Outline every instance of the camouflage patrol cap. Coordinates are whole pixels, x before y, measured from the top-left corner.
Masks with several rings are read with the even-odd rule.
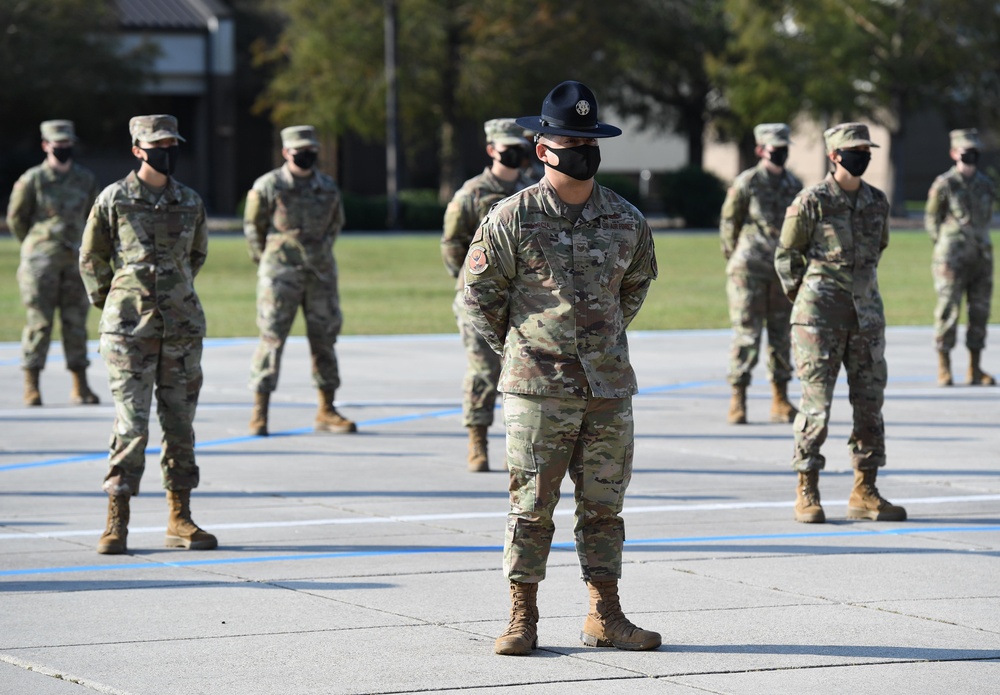
[[[982,144],[979,138],[977,129],[972,128],[960,129],[949,131],[950,143],[950,147],[957,150],[966,149],[982,149]]]
[[[307,147],[319,147],[319,142],[316,135],[315,127],[309,125],[300,125],[283,128],[280,133],[282,141],[282,146],[287,149],[297,149]]]
[[[40,130],[42,139],[49,142],[56,142],[68,140],[77,141],[79,138],[75,135],[74,124],[71,120],[47,120],[40,123]]]
[[[186,140],[178,134],[178,122],[174,116],[163,114],[136,116],[129,120],[129,129],[133,144],[141,141],[150,143],[169,138],[175,138],[180,141]]]
[[[861,123],[852,122],[836,125],[824,131],[824,138],[827,152],[832,152],[836,150],[867,145],[871,147],[880,147],[870,139],[868,126]]]
[[[509,118],[502,118],[498,119],[493,119],[485,122],[484,129],[488,143],[501,144],[509,146],[530,146],[529,142],[524,136],[524,129],[517,125],[516,120]]]
[[[753,131],[756,145],[763,146],[786,147],[791,143],[790,136],[790,129],[788,125],[783,123],[764,123],[756,125]]]

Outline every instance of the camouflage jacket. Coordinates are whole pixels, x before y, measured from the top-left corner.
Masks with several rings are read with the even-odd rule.
[[[745,273],[774,278],[774,257],[786,208],[802,188],[800,180],[786,170],[781,175],[774,175],[767,171],[763,162],[759,162],[757,166],[739,174],[729,189],[720,215],[720,232],[723,254],[728,260],[727,273]]]
[[[457,278],[456,289],[462,289],[465,280],[461,275],[463,264],[473,237],[480,223],[494,204],[506,197],[535,183],[526,175],[521,173],[517,179],[511,182],[505,182],[495,176],[488,166],[483,173],[466,181],[456,193],[447,207],[444,218],[444,229],[441,241],[441,253],[444,264],[453,277]]]
[[[99,332],[140,337],[171,336],[205,336],[206,326],[203,310],[194,288],[194,279],[207,257],[208,236],[204,206],[196,192],[171,178],[159,198],[141,183],[133,170],[128,176],[104,189],[98,197],[88,219],[80,252],[80,269],[91,303],[103,309]]]
[[[44,254],[52,255],[68,250],[75,253],[79,248],[88,213],[98,193],[96,180],[92,172],[74,162],[67,173],[61,175],[44,162],[25,172],[16,182],[11,194],[7,211],[7,223],[15,237],[22,241],[22,255]]]
[[[830,174],[823,181],[802,191],[787,210],[775,259],[775,267],[785,292],[794,303],[790,323],[839,329],[875,329],[885,325],[883,304],[878,285],[877,266],[889,239],[889,204],[883,192],[862,181],[855,206]]]
[[[996,187],[990,178],[977,170],[971,178],[966,178],[953,166],[949,171],[937,177],[929,190],[925,213],[925,229],[938,246],[970,246],[984,252],[991,249],[992,243],[989,230],[992,219],[992,208],[996,195]]]
[[[623,398],[636,393],[636,380],[629,358],[626,328],[639,310],[657,270],[652,234],[644,218],[632,205],[613,192],[597,184],[576,225],[566,218],[567,209],[546,179],[510,197],[494,207],[478,229],[465,262],[465,302],[471,321],[495,351],[503,355],[499,391],[561,397]]]
[[[344,209],[339,189],[331,177],[317,170],[308,179],[297,181],[286,164],[257,179],[247,197],[244,218],[244,230],[251,258],[260,265],[259,274],[270,275],[292,269],[307,269],[320,276],[336,276],[336,267],[332,248],[344,224]]]

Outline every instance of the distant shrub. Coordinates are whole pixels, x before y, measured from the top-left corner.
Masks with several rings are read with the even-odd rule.
[[[627,200],[641,210],[643,209],[640,194],[638,181],[637,177],[624,174],[604,173],[600,173],[594,178],[599,184],[610,189]]]
[[[667,214],[684,217],[686,227],[703,228],[710,228],[718,225],[720,210],[725,198],[726,187],[722,180],[714,175],[699,168],[690,166],[660,175],[658,183]]]

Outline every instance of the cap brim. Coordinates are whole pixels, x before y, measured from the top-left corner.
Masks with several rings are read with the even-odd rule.
[[[146,142],[154,142],[165,139],[174,138],[182,142],[186,142],[186,139],[176,133],[162,130],[154,133],[147,137],[149,138],[142,140]]]
[[[869,140],[861,139],[851,140],[845,143],[840,144],[838,148],[833,149],[856,147],[865,145],[876,148],[879,148],[880,146]]]
[[[305,139],[296,140],[282,144],[285,149],[297,149],[307,147],[319,147],[319,143],[317,141]]]
[[[502,144],[506,146],[521,146],[530,147],[530,142],[525,138],[510,136],[495,138],[492,142],[496,144]]]
[[[571,137],[592,138],[608,138],[622,135],[622,130],[615,126],[599,122],[595,128],[587,130],[581,129],[562,128],[546,124],[540,116],[524,117],[515,119],[516,125],[540,134],[559,135]]]

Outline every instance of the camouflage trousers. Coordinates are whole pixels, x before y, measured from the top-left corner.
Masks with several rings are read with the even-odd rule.
[[[468,318],[464,303],[463,291],[459,291],[452,307],[466,352],[467,366],[463,384],[463,425],[467,427],[476,426],[488,426],[493,423],[497,393],[497,386],[501,368],[500,357],[474,327]]]
[[[26,323],[22,335],[22,364],[24,369],[44,369],[50,344],[56,310],[59,310],[63,345],[67,369],[74,371],[86,369],[88,365],[86,320],[90,304],[79,271],[77,254],[67,249],[56,255],[38,254],[22,257],[17,273],[22,302],[26,309]]]
[[[730,384],[748,386],[751,382],[751,372],[758,362],[763,328],[767,327],[768,351],[768,369],[772,382],[785,383],[791,379],[789,324],[792,304],[783,292],[781,284],[776,276],[768,278],[746,273],[730,273],[727,277],[727,290],[730,318],[734,333],[730,351],[728,378]]]
[[[795,443],[792,466],[795,471],[822,470],[825,466],[825,458],[819,451],[827,437],[833,393],[841,365],[845,366],[850,403],[853,409],[853,429],[848,444],[852,467],[861,470],[885,466],[885,440],[882,410],[887,379],[884,328],[867,331],[839,330],[806,325],[793,325],[791,329],[792,343],[802,390],[799,412],[794,421]]]
[[[277,387],[283,349],[299,307],[303,309],[307,336],[312,358],[312,380],[317,389],[333,393],[340,385],[339,368],[334,346],[342,325],[336,276],[320,277],[305,269],[289,269],[279,273],[259,276],[257,291],[257,323],[260,334],[260,341],[252,359],[250,390],[261,393],[272,393]]]
[[[993,267],[992,254],[983,254],[977,248],[965,253],[955,253],[946,247],[941,247],[940,252],[936,247],[932,265],[932,272],[937,298],[934,314],[935,344],[938,351],[949,351],[955,347],[963,297],[967,295],[968,307],[968,323],[966,333],[966,346],[971,351],[981,351],[985,346],[993,289]]]
[[[553,514],[560,497],[560,485],[568,471],[574,484],[575,516],[574,532],[576,549],[585,581],[620,579],[624,538],[624,522],[620,515],[632,471],[634,426],[631,399],[561,398],[508,393],[502,396],[506,429],[506,460],[510,475],[510,507],[505,538],[504,572],[509,579],[521,582],[537,582],[544,579],[554,531]]]
[[[145,463],[145,453],[149,437],[149,416],[155,387],[158,417],[162,433],[162,444],[160,458],[162,485],[165,490],[191,490],[199,485],[199,469],[195,462],[193,421],[203,380],[201,364],[202,337],[168,338],[142,338],[113,334],[101,334],[100,351],[106,365],[116,413],[109,445],[109,470],[102,487],[111,494],[138,494]]]

